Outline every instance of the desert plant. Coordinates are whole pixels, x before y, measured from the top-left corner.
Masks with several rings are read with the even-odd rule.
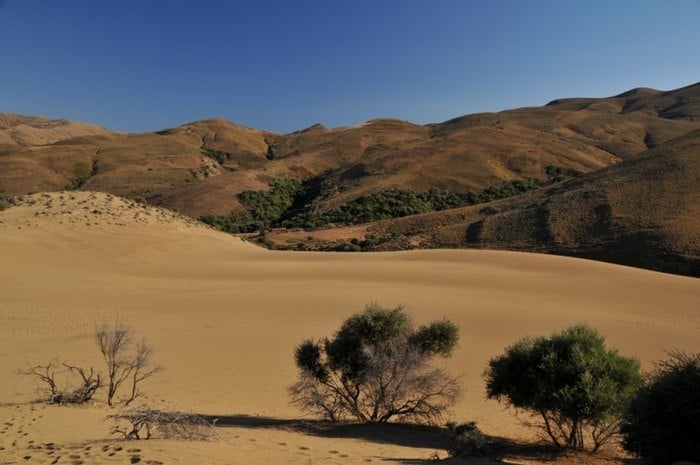
[[[392,419],[431,423],[436,422],[456,400],[459,393],[458,381],[442,370],[429,366],[433,355],[449,356],[458,342],[458,328],[450,322],[441,321],[415,329],[401,306],[390,309],[372,303],[365,311],[346,320],[332,339],[317,341],[306,340],[296,348],[295,359],[300,372],[299,380],[289,389],[292,403],[305,411],[321,415],[333,421],[352,419],[365,422],[386,422]]]
[[[168,438],[198,440],[205,440],[213,438],[215,434],[213,427],[213,423],[198,415],[179,412],[166,412],[152,409],[146,405],[134,408],[128,409],[110,415],[105,418],[115,423],[110,434],[120,434],[125,439],[149,439],[156,434],[162,438]]]
[[[151,363],[152,349],[144,337],[136,347],[134,356],[131,363],[132,370],[129,377],[130,381],[130,392],[129,396],[125,401],[126,407],[137,398],[143,395],[140,387],[142,382],[160,370],[160,367]]]
[[[643,386],[636,394],[630,403],[625,413],[621,428],[624,449],[648,459],[654,464],[669,464],[680,461],[700,462],[700,353],[690,355],[680,352],[673,352],[669,360],[658,363]]]
[[[18,373],[38,379],[44,386],[42,390],[44,399],[49,403],[60,404],[80,404],[90,401],[96,392],[102,385],[101,376],[91,368],[89,370],[65,363],[59,363],[57,358],[44,365],[31,366],[27,369]],[[56,378],[60,375],[66,377],[65,386],[61,387]],[[59,372],[61,365],[64,369]]]
[[[590,436],[594,452],[615,435],[625,405],[641,382],[639,362],[635,359],[622,356],[615,350],[606,350],[604,338],[593,329],[584,325],[576,325],[549,337],[525,338],[508,347],[505,354],[490,360],[485,374],[488,397],[503,400],[517,409],[524,410],[541,417],[544,431],[551,442],[560,447],[582,449],[586,447],[586,436]]]
[[[473,420],[472,422],[463,423],[459,424],[455,423],[449,423],[445,426],[447,430],[445,435],[446,441],[445,448],[450,458],[461,457],[469,457],[482,456],[491,452],[491,442],[481,431]]]
[[[107,370],[107,402],[109,406],[113,406],[113,400],[120,386],[126,381],[131,379],[131,395],[126,401],[127,405],[137,397],[141,395],[139,384],[146,379],[159,371],[159,367],[151,362],[152,350],[144,338],[132,354],[132,347],[133,333],[132,329],[121,322],[117,322],[111,326],[104,324],[96,329],[95,336],[96,342],[105,362]]]

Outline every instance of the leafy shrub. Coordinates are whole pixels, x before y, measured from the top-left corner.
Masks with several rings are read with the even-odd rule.
[[[301,187],[301,182],[296,179],[281,178],[272,180],[270,184],[271,188],[269,191],[246,191],[239,194],[238,197],[240,201],[246,208],[253,219],[267,226],[271,225],[282,217],[284,212],[292,206],[293,202]]]
[[[475,421],[460,424],[452,423],[447,423],[446,443],[445,448],[450,458],[461,457],[469,457],[482,456],[491,452],[491,442],[481,431],[477,426]]]
[[[75,190],[79,188],[93,175],[95,170],[94,166],[88,163],[82,162],[76,164],[73,168],[73,173],[74,177],[69,184],[65,186],[65,190]]]
[[[418,194],[418,198],[430,204],[433,210],[438,211],[446,209],[458,207],[464,205],[464,200],[456,193],[440,189],[434,187],[425,192]]]
[[[333,338],[319,341],[306,340],[295,349],[295,360],[300,372],[298,382],[289,388],[292,403],[305,411],[321,415],[334,422],[350,418],[364,422],[386,422],[392,419],[431,423],[437,420],[457,399],[459,392],[457,381],[440,369],[432,368],[429,363],[434,355],[449,356],[458,342],[458,328],[448,321],[441,321],[415,329],[401,306],[390,309],[372,303],[366,310],[347,319]]]
[[[207,215],[201,216],[197,219],[217,229],[231,234],[248,233],[262,229],[265,226],[260,222],[255,220],[249,213],[245,212],[246,213],[236,213],[224,216]]]
[[[478,202],[475,203],[483,203],[519,195],[528,191],[537,189],[541,187],[540,183],[536,180],[531,178],[520,180],[512,180],[498,186],[487,187],[477,196]]]
[[[590,436],[594,451],[615,435],[625,405],[641,382],[639,363],[636,359],[624,357],[615,350],[605,349],[604,338],[593,329],[584,325],[576,325],[549,337],[525,338],[508,347],[505,354],[490,360],[485,374],[488,397],[505,401],[517,409],[525,410],[541,417],[543,422],[542,426],[547,436],[556,446],[583,449],[586,445],[585,435]]]
[[[668,464],[678,461],[700,462],[700,353],[689,355],[682,353],[672,353],[670,359],[659,364],[641,389],[636,394],[625,413],[621,429],[625,449],[648,459],[654,464]]]
[[[545,173],[548,177],[548,183],[553,184],[574,177],[579,176],[581,173],[575,170],[563,168],[553,165],[548,165],[545,169]]]

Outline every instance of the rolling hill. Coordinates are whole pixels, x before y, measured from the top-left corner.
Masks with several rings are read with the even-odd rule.
[[[355,206],[379,202],[399,204],[391,211],[362,216],[368,221],[397,216],[406,217],[368,227],[376,234],[394,236],[375,247],[386,248],[453,246],[506,248],[568,254],[685,273],[697,274],[697,143],[700,120],[700,83],[667,92],[641,87],[609,98],[571,98],[555,100],[544,106],[462,116],[442,123],[422,125],[391,119],[375,119],[353,127],[329,129],[319,124],[286,135],[240,126],[222,119],[201,120],[154,133],[117,134],[89,124],[0,114],[0,198],[42,191],[75,190],[103,191],[175,210],[191,216],[238,221],[245,216],[247,229],[263,226],[320,226],[354,224]],[[241,193],[269,191],[278,179],[297,179],[301,185],[286,186],[286,192],[241,197]],[[487,206],[465,206],[516,194],[539,187],[543,188]],[[250,209],[252,204],[266,208],[263,217]],[[406,216],[446,208],[450,210]],[[565,178],[584,175],[561,183]]]
[[[379,223],[369,228],[376,234],[393,236],[395,241],[411,242],[426,247],[474,247],[496,249],[527,250],[583,257],[670,272],[700,276],[700,193],[697,186],[700,175],[700,131],[695,131],[644,152],[637,157],[598,171],[533,192],[491,203],[487,206],[476,206],[402,218]]]

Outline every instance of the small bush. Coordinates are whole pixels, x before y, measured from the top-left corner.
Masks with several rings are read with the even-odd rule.
[[[59,363],[57,358],[44,365],[31,366],[27,370],[18,372],[20,374],[32,377],[41,382],[43,386],[40,390],[42,394],[42,399],[49,403],[56,404],[81,404],[91,401],[96,391],[102,387],[102,382],[100,374],[95,372],[94,368],[86,369],[65,363]],[[58,380],[63,378],[63,382]]]
[[[632,400],[625,414],[621,427],[624,449],[649,459],[654,464],[670,464],[677,461],[685,461],[700,462],[700,353],[689,355],[682,353],[672,353],[670,360],[661,362]]]
[[[461,457],[472,457],[488,455],[491,451],[491,442],[481,431],[474,421],[460,424],[452,423],[447,423],[446,443],[445,448],[450,458]]]

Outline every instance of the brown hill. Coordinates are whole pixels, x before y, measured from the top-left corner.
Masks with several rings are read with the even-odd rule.
[[[339,186],[336,194],[317,205],[321,210],[336,206],[365,194],[396,186],[423,192],[434,186],[453,191],[477,190],[512,179],[528,177],[543,179],[548,165],[581,172],[591,172],[633,157],[649,148],[699,128],[700,85],[667,92],[639,88],[607,99],[559,99],[545,106],[465,116],[442,123],[421,126],[400,120],[380,119],[347,128],[328,129],[320,125],[283,136],[240,126],[221,119],[202,120],[156,133],[117,135],[86,128],[70,137],[56,137],[53,123],[32,125],[33,137],[12,136],[12,144],[0,147],[0,195],[17,195],[37,191],[68,188],[106,191],[176,209],[194,216],[205,214],[222,215],[242,209],[235,196],[243,190],[264,189],[272,177],[292,177],[306,179],[319,176]],[[4,123],[14,135],[27,122],[14,115]]]
[[[108,130],[93,124],[60,119],[51,119],[40,117],[28,116],[6,113],[0,113],[0,152],[23,146],[33,146],[50,144],[64,140],[87,136],[107,136],[111,134]]]
[[[114,134],[93,125],[4,114],[0,120],[0,197],[63,189],[103,191],[174,209],[192,216],[221,215],[244,211],[236,196],[244,191],[268,189],[269,181],[282,177],[322,181],[333,188],[307,206],[320,214],[364,195],[395,187],[423,192],[434,187],[460,193],[476,191],[510,180],[528,178],[545,179],[548,166],[591,175],[527,195],[489,205],[452,210],[387,222],[373,228],[379,233],[391,231],[398,236],[380,247],[448,246],[506,248],[567,254],[698,275],[697,142],[700,125],[700,83],[668,92],[639,88],[608,98],[574,98],[554,100],[545,106],[463,116],[439,124],[419,125],[392,119],[377,119],[352,127],[329,129],[319,124],[284,136],[241,126],[222,119],[201,120],[155,133]],[[357,228],[325,235],[345,239],[367,228]]]
[[[537,251],[583,257],[671,272],[700,276],[700,192],[697,187],[700,176],[700,131],[695,131],[646,151],[637,157],[581,177],[517,197],[477,206],[403,218],[374,225],[370,230],[380,234],[392,233],[404,242],[433,247],[472,247]]]

